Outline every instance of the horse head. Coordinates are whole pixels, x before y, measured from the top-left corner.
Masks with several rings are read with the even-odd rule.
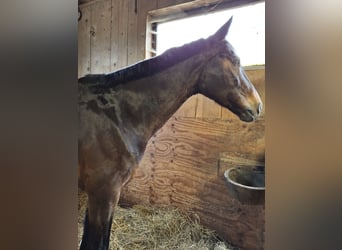
[[[240,60],[231,44],[227,41],[225,39],[232,21],[232,16],[228,22],[223,25],[216,33],[208,38],[207,39],[210,57],[208,58],[198,82],[198,92],[212,99],[221,105],[227,108],[239,117],[242,121],[249,122],[254,121],[261,113],[263,104],[259,95],[255,88],[246,75],[243,68],[240,64]]]

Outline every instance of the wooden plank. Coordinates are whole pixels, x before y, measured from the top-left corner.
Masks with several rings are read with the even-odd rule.
[[[176,5],[181,4],[188,2],[190,2],[193,0],[158,0],[158,3],[157,8],[160,9],[158,8],[163,8]]]
[[[221,119],[221,106],[216,103],[212,100],[202,95],[199,95],[196,110],[196,118],[209,118],[213,119],[218,118],[216,119]]]
[[[158,0],[157,3],[157,9],[163,8],[174,5],[175,4],[175,0]]]
[[[159,0],[158,9],[150,12],[149,13],[152,22],[164,22],[186,17],[191,16],[205,15],[210,12],[218,11],[230,8],[239,7],[250,4],[254,2],[258,2],[260,0],[199,0],[193,1],[179,0],[169,1]],[[167,6],[164,8],[162,7]]]
[[[127,64],[130,65],[137,62],[138,60],[137,54],[138,48],[138,25],[137,4],[136,6],[137,1],[133,0],[129,0],[128,3],[128,41],[127,46],[128,50],[127,57]]]
[[[202,118],[203,116],[203,102],[204,96],[202,94],[198,94],[196,109],[196,118]]]
[[[265,121],[261,119],[253,123],[243,123],[237,120],[223,121],[219,119],[203,119],[172,117],[155,135],[150,141],[142,162],[137,170],[136,174],[122,192],[121,202],[132,205],[136,202],[140,204],[152,204],[158,206],[173,206],[187,211],[192,210],[198,214],[202,223],[217,232],[225,239],[246,249],[263,249],[264,240],[263,236],[264,230],[264,211],[262,206],[253,206],[243,205],[231,197],[225,185],[223,175],[224,169],[218,170],[218,159],[223,156],[229,157],[221,152],[238,152],[240,155],[234,155],[238,160],[240,156],[248,156],[250,160],[257,160],[264,156],[265,151],[264,138]]]
[[[233,113],[228,109],[223,107],[221,107],[221,119],[224,120],[239,120],[239,118]]]
[[[221,154],[220,152],[219,158],[220,162],[229,163],[227,164],[235,165],[254,166],[264,166],[264,155],[261,155],[261,158],[257,160],[255,159],[249,159],[253,157],[246,156],[246,153],[240,154],[242,153],[232,152],[222,152]]]
[[[85,8],[81,8],[82,13],[82,17],[80,21],[78,23],[78,78],[90,73],[90,31],[91,15],[90,8],[88,7],[83,7]]]
[[[100,1],[103,1],[101,0],[80,0],[78,3],[79,7],[87,7],[96,3]]]
[[[251,152],[246,153],[246,152],[240,153],[242,152],[224,152],[220,153],[218,162],[218,166],[217,172],[219,176],[222,176],[226,170],[232,167],[241,166],[248,166],[252,167],[257,166],[265,166],[265,154],[261,152],[255,154],[256,150],[251,150]],[[264,152],[265,148],[263,148]],[[255,158],[257,157],[258,159]]]
[[[105,0],[96,3],[90,7],[92,8],[91,17],[92,22],[91,24],[91,74],[103,73],[109,73],[111,68],[110,58],[111,54],[110,52],[111,48],[110,44],[111,28],[111,0]]]
[[[198,95],[195,95],[191,97],[176,111],[177,112],[173,115],[176,117],[190,117],[195,118],[196,116],[196,111]]]
[[[128,5],[129,1],[123,0],[112,0],[112,12],[111,45],[111,71],[115,71],[128,65],[127,58],[128,48],[127,44],[128,40]]]

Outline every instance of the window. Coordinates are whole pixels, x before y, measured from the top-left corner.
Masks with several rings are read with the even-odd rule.
[[[258,1],[257,3],[231,8],[220,9],[219,11],[212,11],[205,14],[197,15],[184,18],[173,18],[177,20],[165,21],[159,21],[151,22],[151,30],[150,55],[159,55],[171,47],[180,46],[184,44],[201,38],[205,38],[211,35],[233,15],[233,22],[228,34],[227,39],[233,46],[236,50],[241,59],[242,66],[259,65],[265,65],[265,2]]]

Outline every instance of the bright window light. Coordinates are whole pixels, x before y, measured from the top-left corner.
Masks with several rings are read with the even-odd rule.
[[[232,45],[241,59],[241,64],[244,66],[255,65],[265,65],[265,3],[263,2],[238,8],[221,11],[200,16],[192,17],[158,24],[157,29],[157,56],[170,48],[182,45],[201,38],[206,38],[211,35],[227,21],[233,15],[233,21],[228,34],[226,38]]]

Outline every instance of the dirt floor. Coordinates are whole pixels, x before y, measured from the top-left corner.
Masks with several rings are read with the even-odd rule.
[[[116,207],[113,220],[110,247],[111,250],[141,250],[178,249],[183,250],[187,249],[202,250],[242,250],[226,242],[220,241],[213,231],[207,229],[200,225],[198,217],[194,214],[185,214],[174,208],[156,208],[137,205],[131,208],[126,208]],[[84,192],[79,191],[79,201],[78,208],[79,212],[78,223],[78,243],[82,238],[84,213],[86,209],[87,197]]]

